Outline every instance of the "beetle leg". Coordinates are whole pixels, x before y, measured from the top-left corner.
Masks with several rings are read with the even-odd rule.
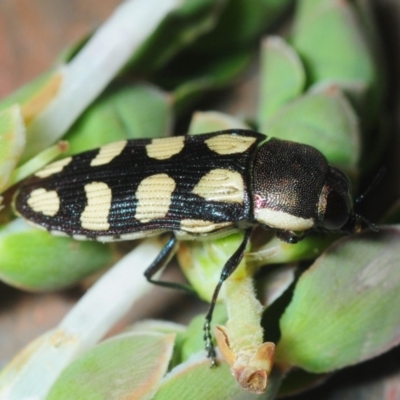
[[[144,273],[144,275],[149,282],[156,285],[176,289],[183,290],[192,294],[194,293],[193,289],[187,285],[171,282],[153,279],[154,275],[161,270],[169,263],[176,252],[178,247],[178,241],[174,235],[173,235],[162,250],[157,257],[147,269]]]
[[[240,263],[242,259],[248,243],[252,232],[252,228],[248,228],[245,232],[245,234],[242,242],[238,248],[232,256],[228,260],[225,264],[223,268],[218,282],[214,290],[211,302],[207,313],[205,318],[204,329],[204,336],[205,346],[207,353],[207,357],[211,359],[211,365],[212,367],[216,365],[216,354],[214,346],[212,342],[211,328],[211,324],[213,313],[218,296],[223,283],[235,270]]]
[[[276,232],[276,236],[281,240],[287,243],[291,244],[295,244],[302,240],[307,236],[308,232],[307,230],[303,232],[299,235],[292,231],[288,230],[280,230]]]

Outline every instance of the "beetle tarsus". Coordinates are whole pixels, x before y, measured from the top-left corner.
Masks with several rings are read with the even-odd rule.
[[[210,328],[210,321],[207,320],[204,325],[204,334],[205,348],[207,353],[207,357],[210,359],[211,363],[210,367],[213,367],[217,365],[216,358],[216,353],[214,345],[212,341],[211,333]]]
[[[204,339],[205,344],[205,348],[207,355],[211,362],[211,367],[217,366],[216,365],[216,353],[213,342],[212,343],[211,326],[211,321],[213,313],[215,303],[211,302],[209,310],[205,318],[205,322],[203,327],[204,333],[203,339]]]
[[[307,235],[306,231],[299,235],[292,231],[286,230],[280,230],[282,231],[277,231],[276,236],[277,234],[278,239],[290,244],[295,244],[304,239]]]

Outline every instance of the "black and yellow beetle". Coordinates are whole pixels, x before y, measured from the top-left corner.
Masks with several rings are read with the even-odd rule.
[[[181,136],[157,139],[127,140],[109,144],[50,164],[22,183],[16,196],[14,206],[17,213],[31,222],[55,234],[66,234],[78,239],[93,239],[101,242],[136,239],[171,231],[172,237],[145,275],[151,282],[154,273],[167,263],[176,249],[177,241],[222,236],[237,230],[245,230],[243,241],[224,267],[205,321],[205,340],[209,357],[216,358],[209,331],[214,305],[223,281],[227,279],[241,261],[253,228],[258,225],[274,230],[280,239],[289,243],[297,243],[312,229],[352,233],[360,230],[366,221],[354,212],[349,178],[339,170],[330,166],[322,153],[310,146],[266,137],[253,131],[235,129],[194,136]]]

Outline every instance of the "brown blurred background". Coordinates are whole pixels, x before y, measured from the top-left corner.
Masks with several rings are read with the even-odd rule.
[[[120,0],[107,0],[103,1],[89,0],[82,1],[72,0],[65,1],[61,0],[0,0],[0,99],[24,83],[48,69],[60,52],[67,46],[78,40],[101,24],[112,12]]]

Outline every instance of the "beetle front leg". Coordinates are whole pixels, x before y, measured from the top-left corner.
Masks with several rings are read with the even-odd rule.
[[[295,244],[302,240],[308,235],[308,231],[304,231],[299,235],[292,231],[288,230],[280,230],[276,232],[276,235],[280,240],[290,244]]]

